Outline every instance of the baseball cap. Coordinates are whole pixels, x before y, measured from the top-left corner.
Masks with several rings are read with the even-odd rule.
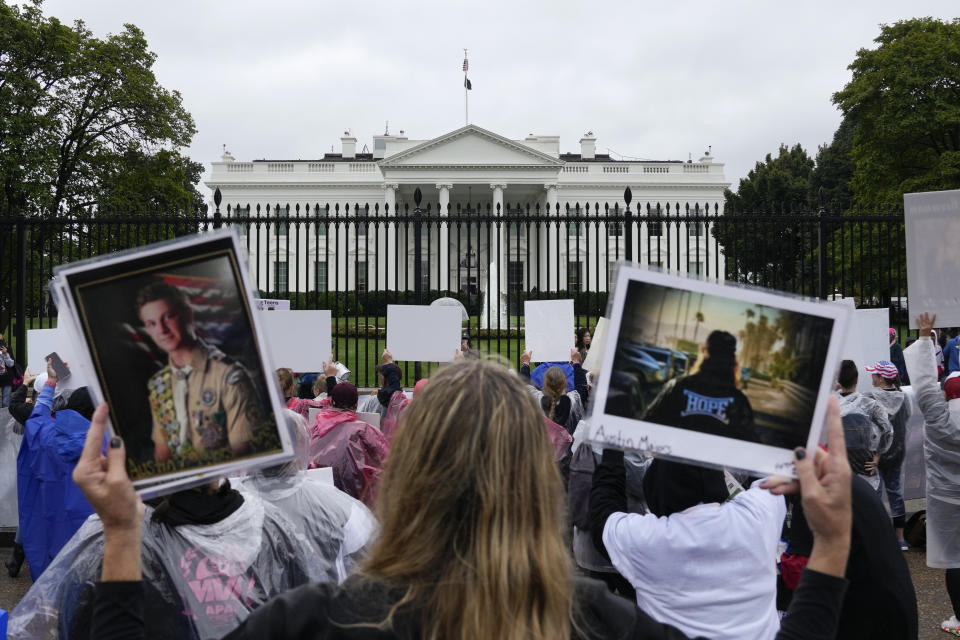
[[[865,371],[869,373],[879,375],[885,379],[891,380],[896,378],[898,374],[898,371],[895,365],[888,361],[882,360],[872,365],[865,366]]]

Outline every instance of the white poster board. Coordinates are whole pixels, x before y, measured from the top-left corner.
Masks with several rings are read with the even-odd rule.
[[[600,317],[594,330],[591,336],[591,344],[585,360],[582,364],[583,368],[588,371],[593,371],[598,370],[602,367],[603,351],[606,345],[608,321],[606,317]]]
[[[853,360],[857,366],[859,374],[857,390],[861,392],[868,391],[873,388],[871,374],[864,371],[864,367],[875,363],[881,360],[889,360],[890,355],[888,334],[889,328],[889,312],[887,308],[881,309],[864,309],[856,310],[854,314],[846,343],[843,358]]]
[[[323,363],[329,360],[331,352],[331,312],[327,310],[315,311],[311,310],[289,311],[278,310],[260,313],[272,359],[275,366],[289,368],[297,372],[313,372],[322,371]]]
[[[57,385],[62,389],[75,389],[87,385],[90,375],[88,367],[85,363],[86,355],[82,353],[82,348],[77,348],[72,332],[65,328],[39,329],[27,331],[27,361],[29,372],[35,375],[46,372],[46,356],[53,352],[57,353],[68,366],[71,372],[71,376]]]
[[[446,362],[453,360],[456,351],[460,348],[462,323],[460,310],[456,307],[442,306],[434,307],[422,305],[387,305],[387,328],[386,345],[395,360],[406,361]]]
[[[924,311],[937,315],[937,327],[960,326],[960,263],[957,259],[957,240],[960,236],[960,190],[904,194],[909,320],[911,329],[916,329],[915,317]]]
[[[279,310],[284,311],[289,311],[291,306],[290,300],[286,299],[255,299],[255,305],[258,310],[264,310],[275,311]]]
[[[533,350],[533,359],[538,362],[567,362],[570,358],[570,352],[575,346],[574,300],[559,300],[526,301],[524,306],[525,324],[525,350]]]

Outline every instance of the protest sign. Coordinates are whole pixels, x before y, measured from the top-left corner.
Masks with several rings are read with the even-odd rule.
[[[956,286],[960,279],[960,261],[956,260],[957,248],[957,239],[960,235],[960,190],[919,193],[907,193],[904,197],[909,323],[911,329],[917,329],[915,319],[918,314],[925,312],[937,315],[937,326],[944,327],[960,326],[960,289]]]
[[[259,318],[263,325],[273,364],[278,368],[288,368],[300,373],[321,371],[324,363],[331,359],[331,312],[327,310],[309,310],[287,311],[262,311]]]
[[[87,385],[90,376],[89,367],[85,362],[85,357],[74,341],[72,332],[66,326],[53,329],[36,329],[27,331],[27,360],[29,372],[35,376],[47,370],[46,356],[52,353],[57,353],[68,366],[71,376],[57,383],[60,389],[76,389]]]
[[[592,334],[591,344],[586,358],[582,365],[585,370],[590,371],[597,371],[602,367],[603,361],[603,351],[605,347],[607,336],[608,320],[604,317],[600,317]]]
[[[853,360],[857,366],[859,374],[857,390],[861,392],[869,391],[873,388],[872,375],[864,371],[865,366],[872,365],[881,360],[889,361],[890,356],[889,339],[889,311],[886,307],[881,309],[860,309],[855,311],[851,323],[842,358]]]
[[[290,300],[286,299],[267,299],[257,298],[254,300],[257,310],[268,311],[289,311],[291,306]]]
[[[129,475],[142,496],[153,496],[242,470],[271,466],[290,459],[293,453],[288,431],[276,426],[283,423],[283,405],[270,363],[263,329],[254,308],[252,292],[236,232],[224,229],[59,267],[54,283],[60,312],[76,330],[78,345],[93,366],[89,388],[94,399],[109,403],[111,429],[125,440]]]
[[[618,271],[601,370],[588,439],[603,446],[652,452],[660,456],[765,475],[770,474],[794,475],[793,449],[798,446],[815,447],[818,441],[844,337],[852,310],[845,306],[808,301],[760,290],[732,287],[622,265]]]
[[[566,362],[570,360],[570,353],[575,344],[574,300],[559,300],[526,301],[524,305],[525,349],[532,350],[534,360],[540,362]]]
[[[395,360],[402,361],[451,362],[461,343],[461,314],[458,308],[449,306],[387,305],[387,328],[386,345]]]

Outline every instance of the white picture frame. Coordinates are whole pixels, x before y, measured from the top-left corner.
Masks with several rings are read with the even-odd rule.
[[[819,441],[827,404],[852,310],[844,305],[827,304],[770,292],[681,277],[623,264],[619,268],[610,309],[608,335],[603,356],[604,366],[592,399],[593,411],[588,439],[604,447],[645,451],[662,457],[720,468],[736,469],[759,475],[776,474],[794,476],[793,447],[805,446],[812,451]],[[791,425],[783,434],[763,432],[756,440],[729,437],[649,420],[633,394],[640,384],[633,382],[633,367],[668,373],[679,379],[676,364],[685,362],[686,372],[691,370],[690,358],[700,352],[685,354],[684,350],[703,343],[713,329],[734,333],[738,326],[754,325],[749,334],[754,335],[764,315],[775,316],[789,320],[791,345],[797,337],[809,338],[812,345],[826,346],[811,355],[810,371],[802,374],[808,382],[798,390],[791,386],[782,395],[797,392],[814,403],[803,402],[804,416],[789,413],[798,403],[793,399],[779,407],[778,396],[764,400],[763,407],[752,407],[754,414],[775,409],[773,424]],[[752,362],[762,357],[751,337],[751,352],[736,355]],[[661,381],[661,388],[646,388],[647,393],[662,393],[672,378]],[[779,446],[763,442],[767,438],[793,442],[791,446]],[[759,367],[752,397],[761,397]],[[669,366],[656,358],[670,350]],[[739,337],[737,350],[744,346],[745,337]],[[697,320],[691,341],[691,319]],[[683,316],[685,298],[689,311]],[[670,327],[663,329],[667,314]],[[763,382],[769,391],[773,383]],[[694,393],[689,401],[699,401]]]

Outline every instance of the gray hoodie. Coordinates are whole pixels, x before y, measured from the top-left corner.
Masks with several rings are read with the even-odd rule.
[[[887,451],[882,455],[880,466],[885,469],[894,469],[900,467],[905,455],[905,447],[906,425],[912,413],[910,402],[906,402],[906,394],[899,390],[876,387],[865,394],[875,399],[887,412],[893,431],[893,436],[891,444]]]

